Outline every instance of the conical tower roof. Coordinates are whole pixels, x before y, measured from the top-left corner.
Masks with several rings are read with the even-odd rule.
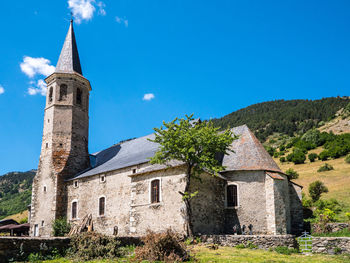
[[[225,155],[223,160],[223,164],[226,168],[225,171],[244,170],[260,170],[273,171],[281,173],[282,172],[278,166],[272,158],[267,152],[259,141],[246,125],[240,126],[232,129],[233,133],[240,137],[232,143],[231,148],[234,152],[230,152],[229,155]]]
[[[78,52],[75,36],[73,26],[73,20],[71,20],[68,32],[66,36],[64,44],[59,57],[55,72],[60,73],[74,73],[74,72],[78,73],[82,75],[82,71]]]

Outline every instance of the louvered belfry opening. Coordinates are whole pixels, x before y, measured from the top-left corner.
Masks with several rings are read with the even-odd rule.
[[[160,200],[160,194],[159,190],[160,184],[160,180],[158,179],[151,181],[151,203],[158,203]]]
[[[237,185],[228,185],[227,188],[227,206],[230,207],[234,207],[238,206],[238,202],[237,189]]]

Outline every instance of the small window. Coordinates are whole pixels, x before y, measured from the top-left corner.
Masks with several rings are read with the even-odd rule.
[[[227,194],[226,192],[227,200],[227,207],[237,207],[238,205],[238,200],[237,185],[228,185],[227,188]]]
[[[99,200],[99,216],[104,216],[105,214],[105,197],[100,197]]]
[[[60,86],[60,88],[59,101],[66,100],[67,98],[67,85],[63,84]]]
[[[132,173],[135,174],[137,170],[136,169],[132,169]]]
[[[47,190],[46,186],[44,186],[43,189],[44,192],[48,191]]]
[[[48,119],[48,123],[50,123],[50,119]]]
[[[46,148],[48,148],[48,143],[46,143]]]
[[[158,179],[151,181],[151,203],[156,203],[160,202],[160,180]]]
[[[82,104],[82,92],[80,88],[77,88],[76,101],[77,104],[80,105]]]
[[[77,180],[73,182],[74,188],[78,188],[79,184]]]
[[[72,202],[72,219],[76,219],[77,217],[77,201],[73,201],[75,202]]]
[[[100,175],[100,182],[103,183],[107,180],[106,179],[105,175]]]
[[[44,224],[44,221],[41,221],[41,225],[43,228]]]
[[[54,88],[50,87],[49,92],[49,103],[51,103],[53,99],[53,89]]]

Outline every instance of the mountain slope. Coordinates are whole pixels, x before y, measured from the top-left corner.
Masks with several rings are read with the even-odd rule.
[[[34,170],[24,172],[11,172],[4,175],[0,176],[0,220],[8,216],[24,211],[30,203],[31,197],[31,190],[33,179],[35,175],[36,171]]]
[[[231,113],[221,118],[213,119],[214,126],[225,128],[228,127],[233,127],[245,124],[253,131],[260,141],[264,142],[268,137],[274,133],[286,134],[292,136],[296,133],[303,133],[312,128],[317,127],[327,121],[331,120],[339,110],[347,106],[350,102],[350,97],[332,97],[319,100],[279,100],[255,104]]]

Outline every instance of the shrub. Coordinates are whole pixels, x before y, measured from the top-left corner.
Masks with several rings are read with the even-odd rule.
[[[350,212],[345,213],[346,216],[348,221],[350,222]]]
[[[286,162],[286,158],[284,157],[282,157],[278,160],[280,160],[280,162]]]
[[[69,233],[71,227],[69,223],[67,222],[66,218],[61,218],[54,220],[52,227],[53,229],[52,235],[57,237],[60,236],[64,236]]]
[[[293,162],[295,164],[300,164],[304,163],[304,162],[306,159],[306,157],[304,153],[301,149],[298,148],[294,148],[293,152],[287,156],[287,160]]]
[[[28,222],[28,217],[24,218],[19,221],[20,224],[24,224]]]
[[[317,172],[322,172],[327,171],[334,170],[333,166],[330,165],[326,163],[318,169]]]
[[[328,151],[326,150],[322,151],[319,155],[319,159],[323,161],[327,160],[330,156],[329,155]]]
[[[329,209],[333,211],[338,214],[339,213],[342,211],[342,205],[335,199],[334,198],[327,200],[323,200],[321,199],[314,203],[314,205],[318,210],[322,211],[326,209]]]
[[[240,249],[242,249],[246,247],[244,244],[239,244],[235,246],[235,248]]]
[[[146,236],[142,238],[143,243],[144,241],[144,246],[138,247],[135,250],[135,258],[140,261],[145,260],[152,262],[156,261],[175,262],[182,262],[190,259],[189,253],[186,251],[186,247],[180,236],[172,231],[169,228],[166,232],[162,233],[155,233],[149,230]]]
[[[294,169],[290,168],[286,171],[287,176],[291,179],[296,179],[300,176],[299,175]]]
[[[346,156],[345,161],[345,162],[350,164],[350,154]]]
[[[250,241],[248,241],[246,245],[246,248],[253,249],[259,248],[258,247],[258,246],[254,244]]]
[[[311,153],[308,155],[308,160],[309,158],[310,162],[314,162],[318,156],[316,153]]]
[[[276,151],[274,147],[269,146],[265,146],[266,151],[268,152],[270,156],[274,156],[275,151]]]
[[[114,258],[120,256],[121,254],[120,242],[114,237],[108,236],[93,232],[86,232],[71,237],[69,256],[76,259],[84,261],[99,258]]]
[[[278,246],[274,249],[277,253],[287,255],[290,255],[294,253],[299,253],[298,249],[294,248],[289,248],[285,246]]]
[[[285,145],[281,145],[280,148],[279,146],[280,152],[285,151],[286,148]]]
[[[322,193],[326,193],[328,192],[328,188],[324,185],[324,183],[318,180],[313,182],[309,185],[309,194],[314,203],[315,202],[319,200],[322,194]]]

